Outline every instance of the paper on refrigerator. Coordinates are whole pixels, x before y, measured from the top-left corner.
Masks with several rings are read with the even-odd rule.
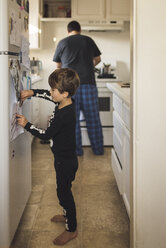
[[[19,135],[24,132],[24,129],[20,126],[17,124],[16,115],[17,114],[22,114],[22,107],[20,106],[20,102],[18,98],[20,91],[21,86],[20,83],[20,79],[19,74],[20,76],[19,67],[18,65],[17,67],[18,61],[14,59],[13,59],[11,63],[12,65],[10,69],[10,139],[11,141],[15,139]]]
[[[22,109],[19,105],[19,103],[16,103],[16,102],[12,104],[11,107],[12,108],[11,111],[10,126],[10,139],[11,141],[15,139],[21,134],[24,132],[24,129],[20,126],[17,124],[16,115],[17,114],[22,114]]]
[[[21,36],[21,45],[22,61],[22,65],[26,67],[28,69],[30,69],[30,65],[29,50],[29,46],[30,44],[27,38],[23,36]]]
[[[16,31],[15,26],[16,14],[15,10],[11,9],[10,12],[10,17],[9,21],[10,19],[9,25],[10,23],[10,44],[16,45],[16,42],[15,29]]]
[[[10,29],[10,44],[15,45],[19,47],[21,46],[21,19],[18,12],[17,13],[14,9],[10,9],[10,20],[9,18],[10,22],[9,21]]]

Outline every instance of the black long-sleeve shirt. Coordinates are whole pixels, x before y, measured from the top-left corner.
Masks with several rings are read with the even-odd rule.
[[[50,143],[51,149],[54,154],[55,155],[59,157],[70,158],[74,156],[76,156],[75,127],[76,123],[75,110],[75,105],[73,101],[72,104],[66,106],[60,109],[58,109],[58,104],[52,101],[49,90],[36,90],[38,89],[32,91],[34,91],[34,96],[46,99],[56,104],[55,108],[50,119],[49,125],[47,129],[45,130],[36,127],[32,124],[29,121],[24,128],[28,131],[33,135],[41,139],[46,140],[50,140]]]
[[[93,40],[93,39],[87,36],[79,34],[74,34],[76,35],[70,35],[60,41],[59,42],[56,49],[53,59],[53,61],[62,63],[62,68],[69,68],[75,70],[78,74],[80,79],[80,83],[83,84],[96,84],[94,72],[94,66],[93,61],[94,57],[97,57],[101,55],[101,53],[99,49]]]

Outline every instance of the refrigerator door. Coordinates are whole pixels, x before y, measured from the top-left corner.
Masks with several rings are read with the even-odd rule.
[[[16,0],[0,0],[0,80],[1,84],[0,91],[0,114],[1,118],[0,127],[0,152],[1,150],[0,159],[0,247],[9,248],[17,228],[31,191],[31,135],[26,132],[24,132],[12,139],[11,138],[11,113],[14,95],[17,103],[18,100],[18,95],[16,95],[16,89],[13,85],[10,69],[10,63],[12,59],[20,61],[19,55],[21,46],[23,47],[26,40],[26,48],[28,43],[28,13],[20,7]],[[26,116],[29,120],[30,112],[30,101],[26,101],[21,108],[22,114]],[[23,71],[28,71],[28,67],[24,66],[29,63],[25,63],[20,65],[20,77],[22,77]],[[28,48],[23,57],[25,62],[28,61]],[[24,44],[22,41],[22,34],[24,38]],[[20,81],[18,87],[20,91]],[[23,3],[26,1],[20,1]]]
[[[1,84],[0,95],[0,113],[1,117],[0,126],[0,152],[1,150],[0,159],[0,213],[0,247],[9,247],[10,241],[9,232],[10,234],[10,228],[9,217],[10,213],[9,208],[10,204],[9,189],[10,182],[9,181],[9,172],[10,168],[9,163],[9,128],[8,130],[9,124],[9,95],[8,76],[8,72],[7,68],[8,62],[8,56],[3,55],[5,56],[0,56],[0,80]]]
[[[13,80],[10,72],[9,67],[11,60],[16,60],[19,58],[15,56],[10,57],[5,55],[0,55],[0,80],[1,84],[0,97],[0,115],[2,116],[0,124],[0,149],[1,153],[0,160],[0,225],[0,247],[4,247],[8,248],[14,236],[31,191],[31,135],[27,132],[24,131],[13,139],[11,139],[12,120],[13,110],[13,105],[17,103],[17,98]],[[26,100],[20,109],[21,109],[23,115],[30,119],[30,100]],[[16,132],[18,127],[15,124]]]

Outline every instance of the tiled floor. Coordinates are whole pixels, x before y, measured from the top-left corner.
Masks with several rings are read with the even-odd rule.
[[[73,193],[75,198],[77,209],[78,230],[79,234],[77,238],[69,242],[65,247],[76,248],[129,248],[129,220],[121,197],[119,194],[110,164],[111,158],[111,148],[105,148],[105,156],[94,156],[90,148],[84,148],[84,156],[79,157],[79,169],[77,173],[76,179],[73,185]],[[38,139],[36,139],[33,144],[32,159],[32,185],[33,183],[32,193],[28,202],[19,226],[11,246],[13,248],[52,248],[56,246],[51,241],[64,230],[64,224],[60,223],[55,224],[50,222],[50,219],[53,215],[62,213],[56,195],[56,187],[55,174],[53,164],[53,157],[48,145],[44,145],[40,144]]]

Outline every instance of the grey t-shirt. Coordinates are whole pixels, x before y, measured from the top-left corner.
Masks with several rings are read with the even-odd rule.
[[[80,78],[80,83],[83,84],[96,84],[95,80],[94,71],[93,58],[101,55],[101,53],[94,41],[89,37],[84,35],[78,34],[74,35],[71,35],[63,39],[58,43],[53,59],[53,61],[62,63],[62,68],[69,68],[75,70],[78,74]]]

